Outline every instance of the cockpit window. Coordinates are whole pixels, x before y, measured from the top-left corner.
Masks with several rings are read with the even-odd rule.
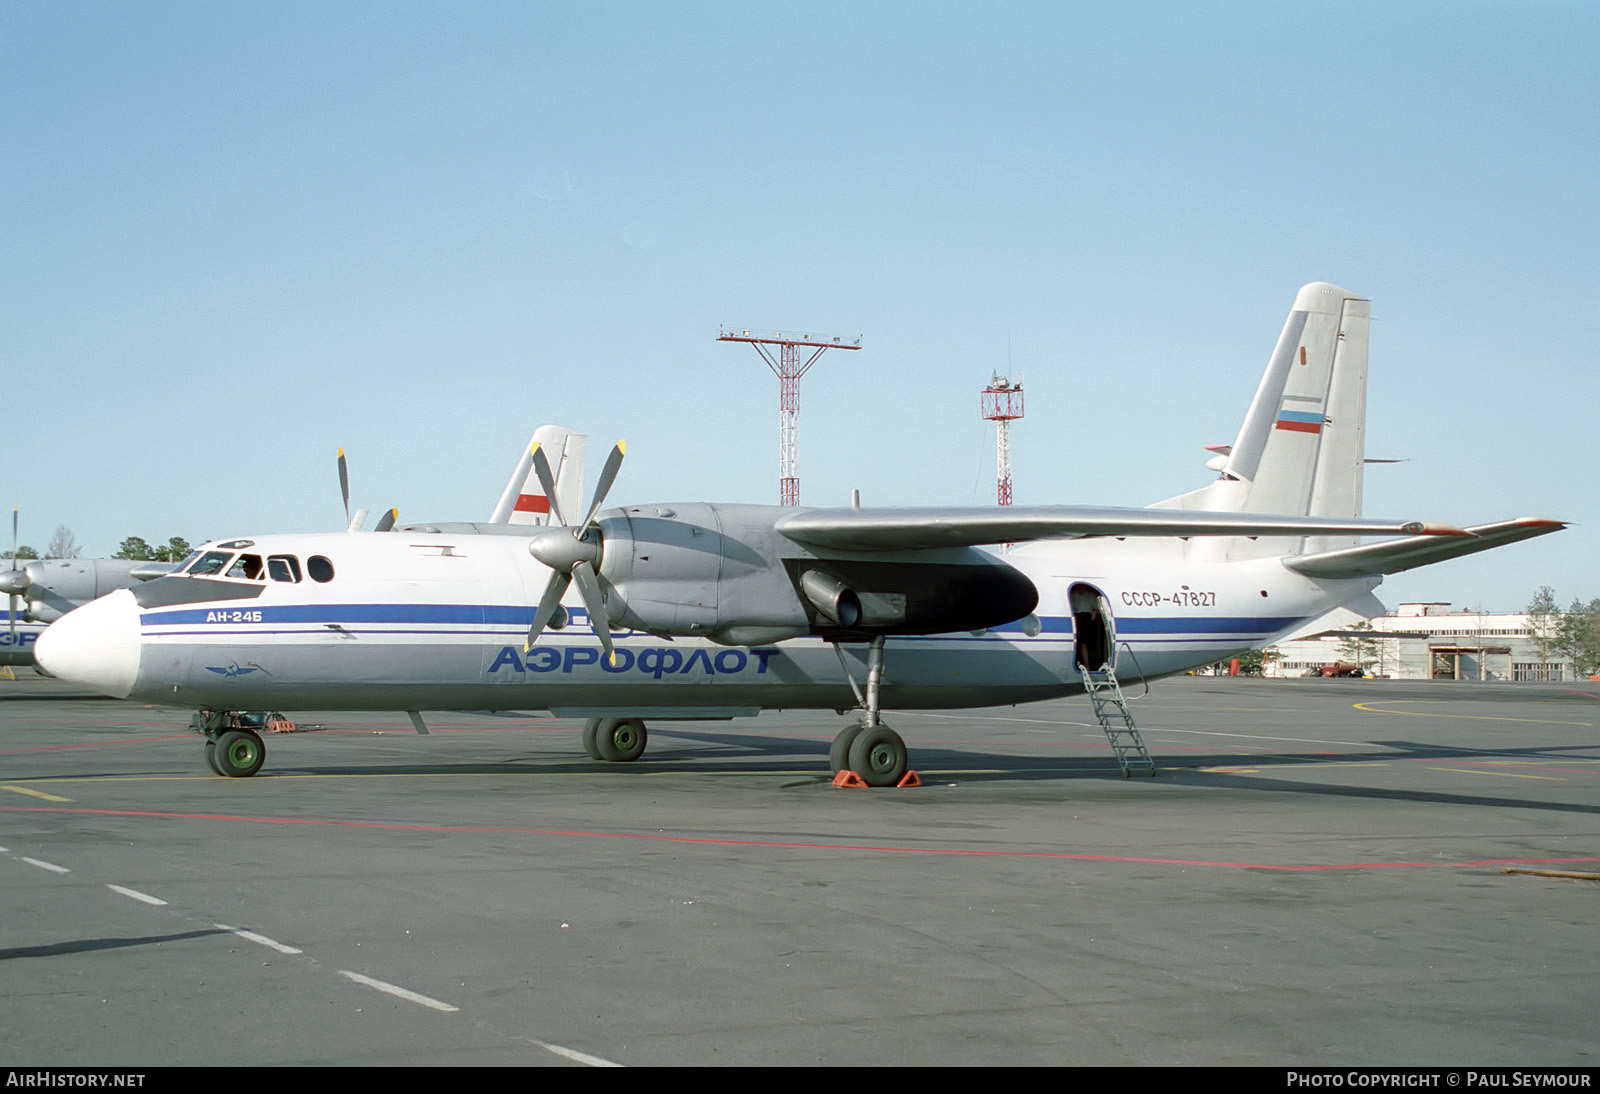
[[[258,580],[263,577],[262,556],[246,553],[240,555],[237,560],[226,573],[226,577]]]
[[[202,552],[197,550],[192,552],[174,567],[172,574],[181,573],[185,570],[196,560],[201,556]]]
[[[334,573],[333,565],[330,560],[323,556],[318,555],[308,558],[306,568],[307,572],[312,579],[318,582],[324,583],[332,580]]]
[[[273,581],[296,583],[301,580],[301,572],[298,559],[292,555],[275,555],[268,558],[268,569],[269,575]]]
[[[211,551],[203,554],[187,571],[191,576],[197,576],[214,575],[220,573],[233,556],[232,552],[220,551]]]

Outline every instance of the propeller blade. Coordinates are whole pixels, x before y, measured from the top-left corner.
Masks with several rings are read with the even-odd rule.
[[[567,521],[561,511],[557,500],[554,479],[548,460],[540,444],[536,442],[531,447],[532,463],[536,475],[549,503],[551,513],[559,524],[566,525]]]
[[[524,649],[525,653],[530,651],[535,641],[561,608],[561,601],[571,581],[570,575],[560,571],[553,571],[531,624]]]
[[[354,515],[351,519],[347,530],[353,532],[357,532],[361,531],[369,512],[367,508],[363,507],[357,509]]]
[[[581,539],[583,529],[587,529],[601,506],[617,475],[625,455],[625,441],[619,441],[608,457],[598,479],[592,503],[587,515],[575,535]]]
[[[18,507],[13,505],[13,547],[10,558],[11,565],[13,569],[17,568],[18,534]],[[19,598],[14,592],[9,599],[9,611],[8,616],[11,639],[14,646],[17,608]]]
[[[609,664],[616,665],[615,650],[598,580],[591,565],[585,561],[580,561],[573,567],[572,574],[576,579],[593,627],[602,645],[606,651]]]
[[[375,527],[374,531],[379,532],[386,532],[392,529],[398,517],[398,512],[397,508],[391,508],[385,512]]]
[[[347,464],[345,451],[341,445],[338,450],[337,463],[342,498],[347,520],[347,525],[351,522],[350,499]]]

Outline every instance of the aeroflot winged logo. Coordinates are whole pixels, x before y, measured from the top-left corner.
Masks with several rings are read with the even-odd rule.
[[[225,667],[218,667],[206,666],[207,670],[231,679],[258,671],[260,666],[251,665],[242,667],[236,661]]]

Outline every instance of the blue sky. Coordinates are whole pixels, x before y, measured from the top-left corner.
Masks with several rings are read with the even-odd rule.
[[[1231,441],[1298,286],[1328,279],[1373,299],[1368,455],[1407,459],[1368,473],[1368,514],[1469,523],[1536,514],[1581,522],[1559,535],[1390,579],[1379,595],[1511,609],[1548,583],[1562,600],[1600,595],[1594,484],[1600,152],[1600,8],[1592,4],[830,4],[11,3],[0,8],[0,293],[11,444],[7,492],[35,546],[65,523],[90,555],[111,553],[124,536],[203,538],[342,525],[333,453],[345,445],[359,504],[400,507],[403,520],[482,519],[534,426],[553,420],[630,446],[613,502],[777,500],[777,383],[749,347],[715,342],[721,323],[863,336],[862,351],[826,354],[801,386],[800,466],[804,504],[958,504],[993,498],[993,434],[978,418],[978,393],[994,370],[1023,373],[1029,413],[1012,434],[1018,503],[1146,504],[1208,480],[1203,444]]]

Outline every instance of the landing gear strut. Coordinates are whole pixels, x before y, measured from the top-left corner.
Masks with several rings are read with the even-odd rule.
[[[830,746],[830,765],[835,775],[847,770],[854,773],[870,787],[897,786],[910,770],[908,752],[901,736],[880,720],[880,698],[884,656],[885,638],[880,634],[872,639],[868,649],[867,682],[864,696],[851,674],[837,643],[835,649],[860,708],[859,720],[840,731]]]

